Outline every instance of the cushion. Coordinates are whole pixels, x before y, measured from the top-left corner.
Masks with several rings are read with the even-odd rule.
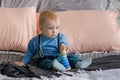
[[[31,7],[27,8],[0,8],[0,50],[7,50],[18,51],[25,52],[28,44],[29,40],[36,35],[36,30],[37,30],[35,26],[36,26],[36,9],[33,7],[29,8]]]
[[[82,52],[99,51],[109,51],[120,50],[120,30],[118,25],[117,24],[116,17],[117,19],[117,13],[113,12],[114,11],[102,10],[82,10],[80,11],[71,11],[57,12],[57,13],[59,17],[61,22],[60,31],[65,34],[70,45],[70,52],[74,52],[77,51]]]

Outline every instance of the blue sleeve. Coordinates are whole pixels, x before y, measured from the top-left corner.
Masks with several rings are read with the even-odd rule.
[[[27,50],[24,56],[22,61],[23,61],[24,64],[28,64],[33,56],[35,55],[36,51],[37,48],[34,48],[38,46],[35,46],[35,40],[33,39],[31,40],[29,41],[31,42],[29,42]]]
[[[69,45],[65,36],[63,35],[65,34],[60,33],[60,45],[63,44],[67,45],[68,47]]]

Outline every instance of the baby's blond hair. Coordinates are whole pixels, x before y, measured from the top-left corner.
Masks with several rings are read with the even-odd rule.
[[[47,21],[49,22],[54,21],[56,24],[58,21],[58,17],[56,13],[52,11],[48,10],[47,11],[43,11],[40,15],[39,22],[40,20],[40,24],[41,26]]]

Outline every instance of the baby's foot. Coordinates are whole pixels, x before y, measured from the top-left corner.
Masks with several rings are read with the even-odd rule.
[[[85,59],[84,59],[76,63],[75,67],[78,69],[86,68],[90,65],[92,64],[92,58],[87,58]]]

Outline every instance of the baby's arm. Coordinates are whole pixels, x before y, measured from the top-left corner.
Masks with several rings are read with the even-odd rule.
[[[33,46],[33,44],[34,40],[30,40],[29,44],[28,45],[27,51],[24,56],[22,60],[23,61],[17,61],[13,63],[17,65],[20,66],[24,66],[29,63],[32,57],[36,52],[35,53],[36,50]]]
[[[59,38],[60,40],[59,41],[60,41],[59,43],[61,44],[59,44],[60,48],[59,50],[61,52],[63,50],[63,51],[66,50],[66,52],[68,51],[69,48],[69,45],[65,36],[64,36],[64,34],[61,33],[59,33]],[[65,49],[63,50],[63,49]]]

